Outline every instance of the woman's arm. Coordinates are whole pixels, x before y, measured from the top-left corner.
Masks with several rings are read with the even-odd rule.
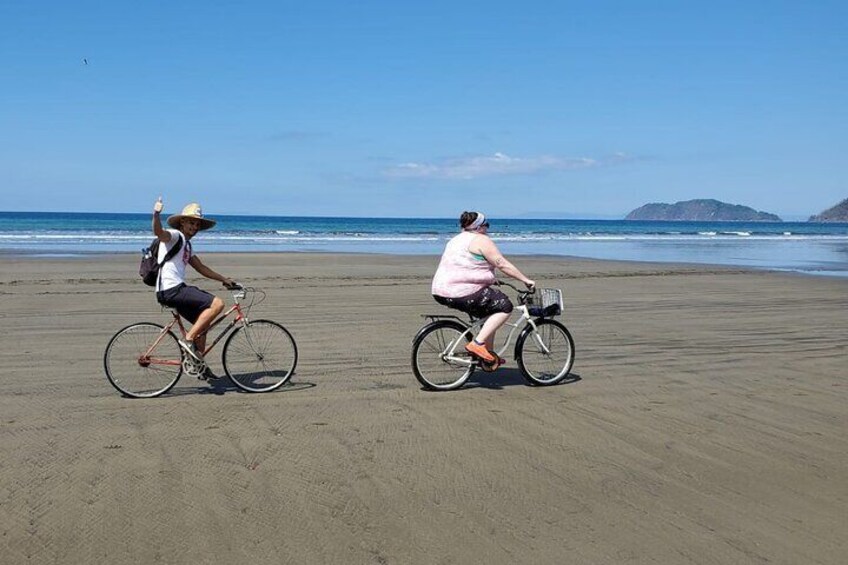
[[[536,282],[525,276],[522,272],[503,256],[493,241],[487,236],[480,234],[473,240],[469,246],[469,251],[483,255],[489,263],[498,269],[506,275],[522,282],[529,287],[533,287]]]

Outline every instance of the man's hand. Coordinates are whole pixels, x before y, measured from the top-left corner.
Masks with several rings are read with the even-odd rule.
[[[535,286],[536,284],[534,280],[528,279],[525,283],[525,284],[528,289],[528,290],[533,291],[535,290]]]
[[[154,205],[153,210],[153,214],[157,214],[161,213],[164,207],[163,201],[161,196],[160,196]]]

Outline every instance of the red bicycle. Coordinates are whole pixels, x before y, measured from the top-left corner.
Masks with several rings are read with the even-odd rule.
[[[203,358],[227,335],[222,352],[222,362],[226,375],[238,388],[248,392],[267,392],[277,389],[288,381],[294,372],[298,358],[296,343],[291,334],[279,323],[269,320],[248,320],[250,308],[264,300],[265,293],[258,289],[237,285],[229,289],[233,291],[233,305],[213,322],[207,334],[232,314],[233,318],[203,352]],[[174,319],[164,326],[147,322],[131,324],[117,332],[108,343],[104,355],[104,367],[109,382],[122,394],[135,398],[149,398],[158,396],[168,391],[177,383],[183,372],[202,379],[207,366],[205,361],[197,362],[180,347],[173,331],[176,327],[184,338],[187,332],[177,311],[171,310]]]

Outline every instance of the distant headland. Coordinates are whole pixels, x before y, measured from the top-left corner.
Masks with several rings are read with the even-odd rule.
[[[813,222],[844,222],[848,223],[848,197],[846,199],[832,207],[820,213],[820,214],[811,216],[808,221]]]
[[[673,204],[661,203],[650,203],[631,211],[624,220],[677,221],[727,221],[750,222],[782,222],[781,218],[774,214],[758,211],[747,206],[731,204],[712,199],[696,199],[687,201],[681,201]]]

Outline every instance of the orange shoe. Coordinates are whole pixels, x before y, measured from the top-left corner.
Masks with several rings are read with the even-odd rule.
[[[496,362],[496,358],[492,355],[484,345],[479,345],[472,340],[465,347],[466,351],[470,353],[474,356],[489,364],[492,364]]]

